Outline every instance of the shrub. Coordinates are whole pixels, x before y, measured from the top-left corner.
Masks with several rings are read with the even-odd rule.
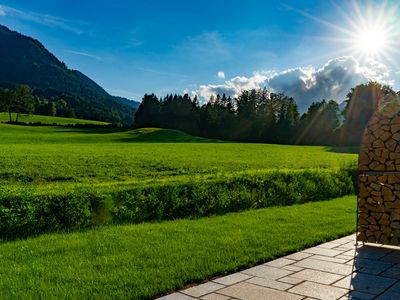
[[[307,170],[305,171],[278,171],[251,175],[247,174],[222,180],[213,180],[202,182],[194,182],[137,188],[126,190],[116,195],[118,202],[113,211],[113,222],[144,222],[144,221],[206,216],[255,208],[261,208],[280,205],[289,205],[333,198],[354,193],[351,177],[343,170],[339,171],[319,170]]]
[[[105,191],[81,190],[40,195],[33,193],[28,189],[15,191],[0,190],[0,239],[23,237],[50,231],[68,231],[108,223],[136,223],[150,221],[170,220],[180,218],[193,218],[267,207],[289,205],[334,198],[354,193],[351,174],[345,169],[337,171],[317,170],[281,171],[272,171],[249,174],[247,173],[204,181],[188,181],[184,183],[174,183],[141,187],[129,187],[121,190],[113,189]]]

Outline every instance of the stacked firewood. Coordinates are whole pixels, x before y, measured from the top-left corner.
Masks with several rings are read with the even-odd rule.
[[[399,245],[400,241],[400,126],[400,101],[393,101],[374,114],[369,123],[363,138],[360,151],[359,163],[359,167],[361,174],[359,177],[359,198],[358,205],[359,209],[358,222],[358,234],[357,238],[359,241],[395,245]]]
[[[384,244],[398,245],[400,240],[400,174],[386,174],[384,175],[360,175],[359,209],[358,230],[359,228],[358,240],[360,241]]]

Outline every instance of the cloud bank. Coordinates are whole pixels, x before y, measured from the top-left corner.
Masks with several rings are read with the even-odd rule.
[[[350,89],[356,85],[373,80],[386,84],[394,85],[393,75],[390,69],[385,65],[373,60],[368,60],[361,65],[353,56],[344,56],[330,60],[320,68],[308,67],[299,67],[282,71],[268,71],[256,72],[250,77],[238,76],[228,80],[223,84],[215,85],[211,84],[207,85],[200,85],[197,93],[206,100],[212,95],[224,93],[231,96],[237,96],[242,90],[256,88],[266,88],[274,92],[282,92],[295,99],[299,107],[299,111],[304,112],[313,101],[319,101],[323,99],[333,99],[340,103],[344,100]]]

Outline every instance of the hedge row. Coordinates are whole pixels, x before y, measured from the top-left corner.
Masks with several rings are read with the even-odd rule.
[[[25,191],[12,192],[0,190],[0,239],[10,239],[28,236],[51,231],[68,231],[108,223],[133,223],[215,215],[244,210],[296,204],[333,198],[354,193],[353,183],[349,172],[344,170],[337,171],[325,170],[304,170],[302,171],[274,171],[256,174],[247,174],[215,180],[165,184],[145,187],[135,187],[106,191],[78,190],[73,192],[43,195],[39,195]]]

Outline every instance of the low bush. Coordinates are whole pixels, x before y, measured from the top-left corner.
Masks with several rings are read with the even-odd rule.
[[[313,170],[285,171],[273,171],[250,174],[244,174],[204,181],[189,181],[182,183],[174,183],[141,187],[130,187],[105,191],[79,190],[72,192],[55,193],[42,195],[32,193],[27,190],[10,191],[0,190],[0,239],[7,239],[28,236],[50,231],[68,231],[108,223],[136,223],[150,221],[168,220],[182,218],[193,218],[267,207],[289,205],[333,198],[354,193],[352,179],[348,171],[344,170],[337,171],[320,169]]]
[[[237,176],[221,180],[212,180],[205,182],[190,182],[182,184],[174,184],[137,188],[123,191],[115,195],[115,206],[113,210],[113,220],[118,223],[125,222],[141,222],[155,220],[159,220],[206,216],[259,208],[289,205],[333,198],[354,193],[351,178],[346,171],[312,170],[302,171],[278,171],[249,175]]]
[[[27,190],[23,190],[18,192],[4,191],[0,192],[0,238],[7,239],[18,237],[25,237],[49,231],[67,231],[82,228],[89,225],[92,217],[93,211],[90,200],[91,196],[90,193],[75,192],[71,193],[40,195],[34,195]]]

